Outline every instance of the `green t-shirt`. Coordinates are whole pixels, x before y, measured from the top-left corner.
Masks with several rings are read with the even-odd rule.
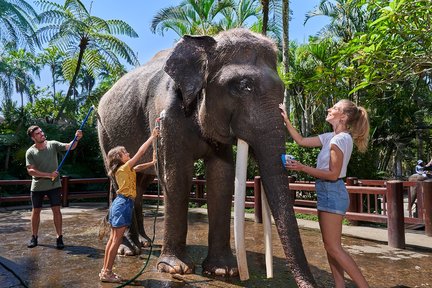
[[[46,149],[42,150],[37,149],[33,144],[26,152],[26,166],[33,165],[38,171],[50,173],[56,170],[58,166],[58,158],[57,156],[59,152],[67,151],[67,143],[63,143],[56,141],[47,141]],[[44,191],[53,189],[61,187],[60,177],[58,177],[53,181],[47,178],[36,177],[32,177],[31,191]]]

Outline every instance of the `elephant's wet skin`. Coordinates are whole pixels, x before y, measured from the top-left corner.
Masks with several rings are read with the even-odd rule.
[[[218,257],[207,257],[204,261],[202,265],[203,269],[203,274],[208,275],[212,275],[229,277],[238,276],[239,272],[237,267],[237,263],[232,253],[228,253],[231,255],[227,255]]]
[[[208,245],[207,257],[203,264],[203,272],[218,275],[234,276],[238,274],[235,261],[230,248],[230,219],[235,176],[233,146],[238,138],[248,143],[258,163],[267,197],[283,245],[287,263],[299,287],[317,287],[307,262],[301,242],[289,189],[288,175],[280,160],[280,155],[285,153],[285,138],[286,130],[277,107],[283,100],[283,83],[277,72],[277,47],[274,42],[262,35],[243,29],[232,29],[214,37],[204,36],[184,36],[172,49],[159,53],[146,64],[126,74],[101,98],[98,108],[98,132],[102,155],[117,145],[124,146],[130,153],[134,153],[150,134],[155,125],[156,118],[163,114],[157,152],[159,173],[158,178],[164,194],[164,222],[162,251],[157,266],[159,271],[171,273],[193,273],[194,265],[186,255],[186,242],[188,226],[188,206],[195,161],[201,159],[205,164],[206,193],[208,208]],[[137,175],[137,199],[141,199],[143,192],[153,179],[154,175]],[[136,201],[135,213],[140,213],[142,201]],[[151,150],[141,159],[148,162],[152,156]],[[137,227],[143,227],[142,218],[141,214],[137,218]]]
[[[183,261],[181,260],[175,256],[171,255],[166,255],[162,254],[158,259],[157,268],[158,271],[173,274],[190,274],[195,273],[195,266],[193,262],[188,256],[185,256],[181,259],[185,259]]]
[[[152,243],[150,238],[144,233],[144,236],[140,235],[134,237],[139,239],[135,241],[134,241],[132,236],[128,233],[125,234],[127,235],[124,235],[122,244],[120,245],[117,253],[120,255],[129,256],[139,255],[141,251],[141,248],[145,248],[150,247]],[[140,246],[139,246],[134,243],[139,243]]]

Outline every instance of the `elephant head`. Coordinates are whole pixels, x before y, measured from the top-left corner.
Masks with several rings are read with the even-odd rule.
[[[218,145],[232,145],[237,137],[249,143],[252,152],[257,161],[268,201],[285,253],[288,265],[299,287],[312,287],[316,285],[306,260],[293,207],[294,203],[294,196],[289,190],[288,175],[280,160],[280,155],[285,153],[285,130],[278,106],[283,100],[283,84],[277,73],[277,50],[275,44],[264,36],[242,29],[236,29],[219,34],[214,38],[206,36],[184,36],[177,44],[165,62],[164,71],[173,79],[175,94],[180,100],[185,115],[196,113],[196,121],[202,137],[206,142]]]

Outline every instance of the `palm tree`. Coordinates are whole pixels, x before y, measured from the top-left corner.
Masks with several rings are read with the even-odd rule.
[[[37,39],[34,32],[35,26],[32,19],[34,19],[37,15],[37,14],[33,7],[23,0],[0,0],[0,43],[16,42],[20,46],[24,46],[28,45],[30,49],[34,49],[35,43],[37,46]]]
[[[32,103],[34,99],[30,89],[34,86],[34,81],[33,76],[35,75],[39,77],[40,68],[33,54],[22,49],[13,49],[13,46],[9,46],[8,50],[6,52],[3,56],[2,62],[4,62],[2,69],[5,69],[1,72],[6,76],[8,88],[6,88],[9,92],[13,92],[12,85],[13,85],[16,92],[20,94],[21,98],[21,111],[23,114],[24,106],[24,95],[27,95],[29,102]],[[10,94],[5,94],[7,100],[10,96]]]
[[[353,38],[356,32],[367,31],[368,21],[375,17],[374,14],[368,13],[364,7],[359,5],[359,0],[339,0],[333,1],[325,0],[321,0],[320,4],[313,10],[308,12],[304,22],[305,25],[310,18],[318,16],[326,16],[330,18],[330,23],[323,28],[319,33],[319,36],[323,38],[330,37],[336,37],[342,40],[343,42],[347,42]]]
[[[282,45],[283,24],[282,0],[260,0],[261,5],[261,9],[262,15],[258,17],[259,21],[251,26],[251,30],[262,34],[267,36],[271,38],[276,42],[279,47]]]
[[[65,0],[64,6],[56,3],[42,0],[36,2],[44,11],[38,17],[39,22],[42,26],[37,32],[38,36],[44,42],[48,41],[50,45],[59,47],[66,55],[63,65],[63,72],[66,79],[70,81],[70,85],[65,98],[59,110],[56,120],[58,120],[62,115],[67,102],[72,94],[81,65],[84,62],[90,74],[95,77],[102,64],[106,62],[113,66],[120,65],[118,56],[126,60],[129,65],[138,65],[138,60],[135,54],[128,45],[113,35],[114,34],[125,35],[131,37],[139,37],[132,27],[122,20],[106,20],[91,15],[80,0]]]
[[[267,31],[269,15],[269,0],[261,0],[262,9],[263,13],[262,30],[261,34],[266,35]]]
[[[13,68],[10,63],[6,61],[6,58],[4,54],[0,54],[0,89],[2,92],[5,101],[10,100],[11,100],[11,96],[13,92],[13,83],[11,75],[11,70],[12,72]]]
[[[232,7],[228,7],[221,11],[223,18],[219,21],[218,26],[223,30],[227,30],[233,28],[238,28],[247,26],[247,22],[250,18],[254,18],[260,21],[261,15],[261,9],[258,4],[257,0],[241,0]]]
[[[289,44],[289,23],[290,11],[289,0],[282,0],[282,29],[283,33],[282,40],[282,56],[283,74],[288,76],[289,72],[290,53]],[[290,98],[289,91],[288,87],[285,87],[284,92],[284,100],[286,107],[287,111],[290,111]]]
[[[157,33],[161,35],[168,30],[172,30],[180,37],[186,34],[195,35],[213,35],[222,30],[217,22],[217,16],[223,12],[226,9],[235,7],[233,0],[204,0],[200,1],[192,0],[184,0],[177,6],[172,6],[160,10],[152,20],[151,29],[152,33]]]
[[[42,65],[48,65],[50,69],[52,85],[53,92],[52,90],[53,102],[55,108],[56,106],[56,85],[60,80],[62,76],[61,66],[63,58],[66,56],[58,47],[54,46],[50,46],[42,50],[44,51],[37,56]]]

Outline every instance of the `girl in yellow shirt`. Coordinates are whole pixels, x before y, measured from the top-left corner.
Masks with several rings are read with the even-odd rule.
[[[136,172],[146,169],[154,165],[156,161],[155,157],[151,162],[135,165],[151,145],[153,140],[159,136],[159,129],[155,128],[150,137],[138,150],[136,154],[131,158],[129,154],[123,146],[118,146],[110,150],[107,155],[108,172],[109,176],[114,177],[118,187],[117,195],[111,205],[109,213],[109,222],[111,225],[111,231],[109,239],[106,245],[104,259],[103,267],[99,275],[101,282],[107,282],[117,283],[122,281],[120,276],[112,272],[112,269],[117,251],[121,243],[126,228],[131,225],[132,220],[133,206],[134,200],[136,196]]]

